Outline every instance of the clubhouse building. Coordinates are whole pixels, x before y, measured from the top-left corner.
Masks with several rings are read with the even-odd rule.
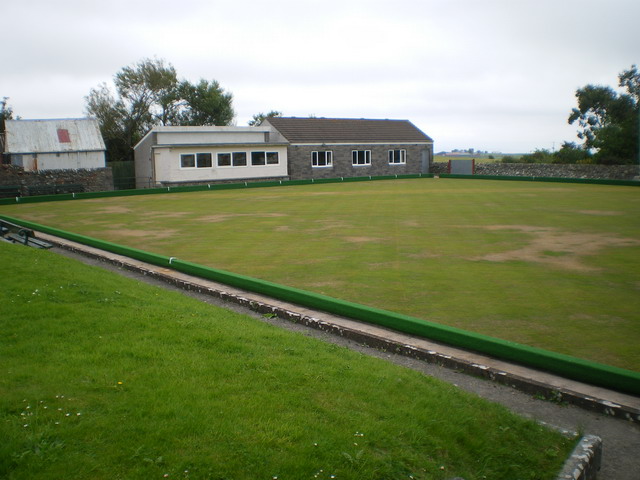
[[[427,173],[433,160],[433,140],[407,120],[271,117],[256,127],[219,127],[213,126],[191,127],[169,126],[153,127],[134,148],[135,158],[136,188],[148,188],[164,186],[247,181],[292,180],[369,176],[386,176]]]

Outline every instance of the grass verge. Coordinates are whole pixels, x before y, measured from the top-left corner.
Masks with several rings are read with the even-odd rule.
[[[0,243],[0,261],[7,272],[15,272],[0,292],[3,314],[0,320],[2,368],[0,384],[0,476],[11,479],[36,478],[197,478],[272,479],[335,478],[339,479],[404,478],[443,479],[458,476],[471,479],[553,478],[574,442],[488,402],[420,374],[239,315],[65,259],[54,254]]]

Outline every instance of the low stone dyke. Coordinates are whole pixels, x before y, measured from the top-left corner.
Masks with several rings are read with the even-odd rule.
[[[600,165],[578,164],[541,164],[519,163],[496,163],[476,163],[475,170],[475,175],[507,176],[546,177],[560,178],[587,179],[630,180],[639,175],[639,167],[635,165]],[[436,162],[431,165],[430,172],[436,174],[448,173],[448,164],[444,162]]]
[[[36,191],[42,187],[57,187],[65,185],[75,185],[82,186],[84,192],[92,192],[109,191],[114,190],[113,177],[112,171],[110,167],[95,169],[61,170],[49,170],[34,172],[24,171],[22,168],[10,165],[0,165],[0,186],[13,186],[20,187],[21,196],[29,196],[30,192]]]

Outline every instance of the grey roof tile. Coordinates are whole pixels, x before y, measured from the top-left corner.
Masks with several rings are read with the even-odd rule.
[[[274,127],[291,143],[390,143],[433,142],[431,138],[420,130],[408,120],[368,119],[322,118],[272,117],[266,121]]]

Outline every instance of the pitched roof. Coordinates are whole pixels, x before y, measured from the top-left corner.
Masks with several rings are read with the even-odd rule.
[[[105,145],[99,129],[98,120],[91,118],[75,119],[27,120],[6,120],[5,125],[6,136],[5,149],[6,153],[48,153],[86,151],[98,151],[105,150]]]
[[[267,123],[275,127],[290,143],[395,143],[432,142],[433,140],[407,120],[371,119],[314,118],[282,117],[270,117],[263,124]]]

